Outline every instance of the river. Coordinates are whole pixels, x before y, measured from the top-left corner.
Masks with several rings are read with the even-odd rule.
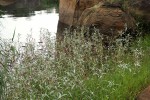
[[[3,39],[12,39],[14,34],[14,41],[25,42],[28,35],[31,35],[35,40],[35,42],[39,42],[40,41],[40,37],[41,31],[45,31],[50,32],[52,37],[54,37],[56,36],[58,20],[59,19],[59,15],[57,9],[58,8],[52,7],[48,8],[47,8],[40,10],[37,11],[35,10],[26,14],[17,15],[10,13],[5,13],[1,15],[0,22],[0,37]]]

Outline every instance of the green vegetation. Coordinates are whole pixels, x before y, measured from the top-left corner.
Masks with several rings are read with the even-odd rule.
[[[129,39],[130,37],[128,36],[124,39],[117,39],[114,45],[107,48],[104,47],[102,41],[102,35],[99,34],[98,30],[95,29],[91,38],[85,39],[84,35],[82,30],[76,30],[73,32],[66,30],[65,33],[64,39],[61,41],[58,40],[54,46],[54,40],[50,38],[50,33],[43,33],[42,38],[37,47],[36,46],[32,38],[33,37],[28,37],[28,40],[25,46],[20,45],[15,48],[14,43],[7,41],[1,39],[0,43],[0,68],[1,66],[0,75],[0,94],[2,100],[18,100],[22,99],[45,100],[82,100],[131,100],[135,98],[142,88],[147,86],[150,82],[149,78],[150,76],[150,61],[149,63],[150,55],[150,36],[146,36],[145,38],[139,38],[130,44]],[[124,45],[122,44],[121,40],[125,41]],[[73,35],[67,35],[71,33]]]
[[[54,6],[59,5],[59,0],[42,0],[42,4],[47,6],[50,5],[56,5]]]

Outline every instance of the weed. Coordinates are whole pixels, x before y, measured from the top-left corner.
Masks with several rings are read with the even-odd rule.
[[[115,45],[110,45],[105,49],[102,42],[103,40],[102,35],[98,31],[94,31],[91,36],[92,39],[85,39],[84,33],[82,33],[82,30],[74,30],[70,36],[70,31],[66,30],[65,32],[64,39],[59,42],[50,38],[50,33],[44,33],[41,35],[41,39],[39,43],[35,43],[31,37],[28,37],[26,45],[15,47],[12,43],[1,40],[0,59],[0,65],[1,69],[0,78],[0,90],[1,96],[7,100],[33,99],[36,100],[42,99],[45,100],[53,100],[57,99],[64,100],[81,100],[105,100],[134,99],[137,94],[141,88],[150,83],[149,78],[149,63],[150,56],[147,54],[150,54],[149,41],[148,36],[144,39],[137,39],[129,46],[126,42],[124,46],[121,41],[117,39],[115,42]],[[127,37],[126,41],[129,42]],[[53,42],[56,41],[56,43]]]

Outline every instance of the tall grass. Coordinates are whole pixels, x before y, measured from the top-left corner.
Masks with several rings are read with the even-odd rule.
[[[150,69],[149,64],[150,66],[149,58],[150,60],[150,46],[149,35],[145,38],[139,38],[133,42],[129,44],[129,38],[122,39],[118,39],[115,41],[111,41],[113,45],[110,45],[106,48],[103,44],[103,37],[96,28],[90,38],[85,38],[83,30],[74,30],[74,33],[67,30],[63,33],[65,33],[63,40],[57,41],[54,45],[54,40],[50,39],[50,33],[43,33],[41,40],[38,45],[38,48],[35,44],[32,37],[28,37],[28,41],[25,46],[20,46],[16,48],[10,43],[2,41],[6,45],[1,45],[0,54],[1,63],[0,67],[3,69],[1,71],[6,73],[1,74],[1,78],[0,82],[1,86],[1,97],[3,97],[3,100],[18,100],[22,99],[45,100],[105,100],[119,100],[134,99],[141,89],[146,86],[150,83],[149,77]],[[121,42],[125,40],[125,43]]]

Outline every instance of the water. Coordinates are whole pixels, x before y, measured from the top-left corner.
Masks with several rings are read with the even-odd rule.
[[[52,8],[46,8],[45,10],[33,11],[28,15],[30,16],[23,15],[19,16],[19,17],[12,14],[3,14],[1,18],[0,19],[0,37],[4,39],[12,39],[14,32],[15,32],[14,42],[15,41],[26,42],[26,39],[28,35],[32,35],[32,36],[35,40],[35,42],[39,42],[40,40],[40,34],[42,30],[45,30],[51,33],[52,37],[55,37],[56,35],[57,27],[59,16],[59,15],[56,8],[54,7]]]

